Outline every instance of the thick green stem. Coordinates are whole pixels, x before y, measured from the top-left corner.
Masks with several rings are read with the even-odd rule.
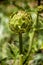
[[[23,55],[21,53],[19,61],[19,65],[23,65]]]
[[[23,49],[22,38],[22,33],[19,33],[19,51],[21,55],[23,53]]]

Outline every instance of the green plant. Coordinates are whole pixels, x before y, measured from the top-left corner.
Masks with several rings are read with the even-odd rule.
[[[2,12],[5,14],[1,15],[0,16],[0,22],[1,20],[0,25],[3,25],[4,27],[4,31],[3,31],[5,36],[3,36],[2,40],[0,35],[0,51],[1,49],[0,54],[0,59],[1,65],[7,65],[8,64],[9,65],[10,62],[10,64],[11,65],[10,61],[11,62],[12,59],[14,61],[13,65],[28,65],[28,63],[32,60],[30,59],[35,60],[35,63],[32,63],[35,65],[37,60],[37,59],[33,58],[34,55],[36,58],[35,53],[40,47],[40,46],[43,42],[43,18],[42,14],[43,10],[43,6],[42,5],[40,6],[39,7],[40,3],[41,0],[37,0],[38,2],[38,7],[36,8],[30,8],[28,4],[28,2],[29,1],[25,0],[21,2],[21,0],[20,1],[21,4],[22,2],[23,6],[21,5],[19,5],[19,1],[18,0],[16,4],[16,1],[14,2],[11,0],[12,2],[12,3],[9,7],[9,5],[7,5],[7,9],[6,6],[5,5],[3,6],[1,7],[0,5],[1,9],[0,7],[1,11]],[[11,15],[11,16],[9,24],[9,26],[13,33],[12,34],[10,30],[9,32],[8,25],[7,26],[8,22],[6,22],[6,20],[9,21],[5,18],[7,18],[6,15],[6,13],[8,17],[13,11],[15,12]],[[12,5],[13,3],[13,6],[17,6],[13,8],[12,9]],[[39,55],[37,53],[37,58],[38,58]],[[37,65],[40,63],[38,62],[37,62]],[[6,4],[8,2],[4,3]],[[30,0],[33,1],[35,0]],[[5,7],[6,9],[5,11]],[[0,29],[1,31],[1,27]],[[18,39],[19,37],[19,41]],[[40,60],[39,58],[38,60]],[[2,16],[2,19],[1,17]]]
[[[22,47],[23,47],[22,40],[22,33],[24,33],[30,30],[32,23],[31,17],[29,13],[28,15],[27,13],[23,11],[20,11],[17,13],[12,17],[11,18],[9,24],[10,29],[16,34],[16,32],[19,36],[19,41],[20,53],[20,54],[24,53],[21,51],[23,50]]]
[[[31,17],[31,15],[30,14],[25,12],[26,11],[18,11],[12,18],[12,15],[9,23],[10,30],[11,29],[14,33],[19,35],[19,50],[20,54],[23,54],[23,47],[22,38],[22,34],[30,31],[30,30],[32,26],[32,22],[33,24]]]

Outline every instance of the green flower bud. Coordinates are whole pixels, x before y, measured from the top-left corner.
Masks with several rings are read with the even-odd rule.
[[[41,5],[39,6],[38,7],[38,12],[39,12],[43,11],[43,6]]]
[[[21,32],[22,33],[27,31],[27,29],[28,31],[30,27],[32,23],[32,22],[30,14],[28,14],[24,11],[18,11],[17,13],[13,15],[14,16],[10,18],[9,26],[12,31],[17,33]]]

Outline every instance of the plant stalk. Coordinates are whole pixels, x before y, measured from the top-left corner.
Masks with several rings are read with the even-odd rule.
[[[23,55],[21,53],[19,61],[19,65],[23,65]]]
[[[26,61],[30,60],[29,59],[32,48],[34,38],[35,34],[35,31],[33,31],[32,36],[30,39],[30,42],[29,51],[26,58],[23,63],[23,65],[27,62]]]
[[[20,54],[23,54],[23,49],[22,38],[22,33],[19,33],[19,50]]]

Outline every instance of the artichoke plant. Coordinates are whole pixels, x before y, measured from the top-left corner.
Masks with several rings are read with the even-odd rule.
[[[12,16],[11,16],[9,24],[10,29],[16,34],[16,33],[19,34],[19,41],[20,45],[19,43],[20,49],[20,54],[22,54],[22,49],[23,51],[22,47],[23,49],[22,38],[22,33],[24,33],[30,30],[32,25],[32,21],[30,13],[26,13],[25,11],[18,11],[17,13]]]
[[[38,12],[43,12],[43,5],[39,5],[41,6],[38,6],[37,10],[38,8]]]
[[[28,13],[24,11],[18,11],[17,13],[12,16],[11,16],[9,24],[9,26],[11,30],[12,31],[16,34],[20,35],[19,36],[19,49],[20,55],[23,54],[23,47],[22,38],[22,34],[27,32],[30,31],[30,30],[32,26],[32,22],[33,24],[32,19],[30,13]],[[22,65],[21,63],[23,62],[21,60],[20,63]]]
[[[9,23],[10,28],[13,32],[20,33],[20,32],[23,33],[27,31],[28,30],[29,30],[31,23],[32,23],[30,14],[25,13],[27,12],[22,11],[18,11],[12,18],[12,15]]]

